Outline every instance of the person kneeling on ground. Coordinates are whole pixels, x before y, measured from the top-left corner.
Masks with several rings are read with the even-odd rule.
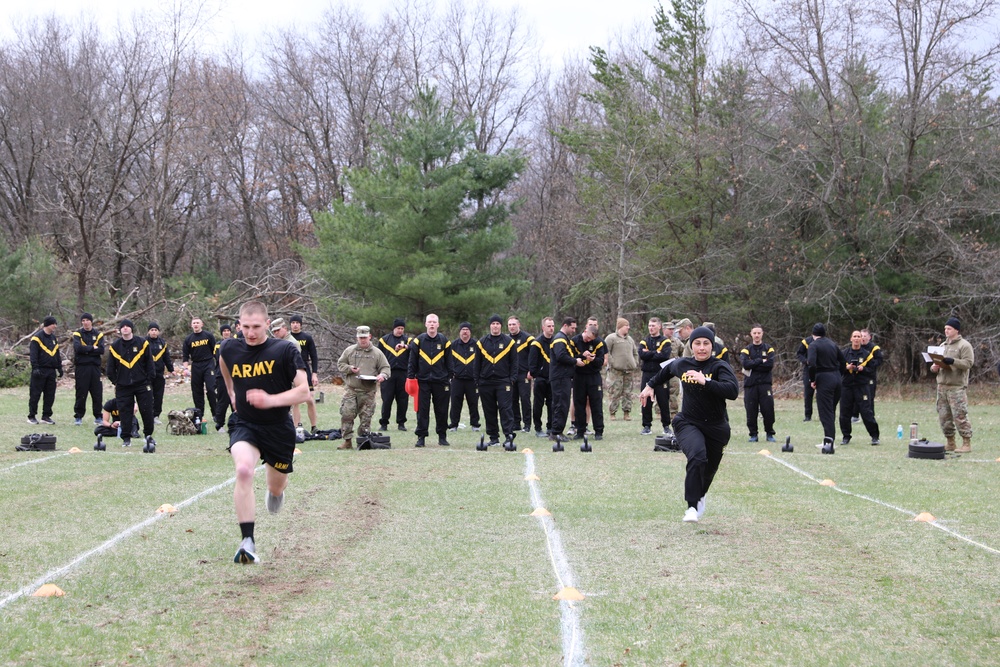
[[[692,332],[690,342],[694,356],[673,359],[648,381],[639,396],[642,404],[654,397],[654,387],[668,381],[672,377],[678,377],[684,386],[681,409],[672,422],[674,432],[681,449],[687,459],[687,467],[684,493],[688,506],[682,520],[686,522],[697,522],[705,511],[705,498],[720,464],[731,434],[725,401],[737,399],[739,389],[737,379],[729,364],[713,357],[714,334],[706,327],[699,327]]]

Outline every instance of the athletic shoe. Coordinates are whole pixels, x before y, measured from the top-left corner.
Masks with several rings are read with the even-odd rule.
[[[872,447],[873,446],[877,446],[880,445],[880,442],[878,438],[873,438],[871,442]]]
[[[487,443],[487,447],[495,446],[499,446],[500,442],[499,442],[498,438],[493,438]]]
[[[481,429],[481,427],[479,426],[473,426],[472,429],[473,432],[479,432]]]
[[[810,417],[805,417],[803,420],[803,422],[811,422],[812,420],[812,418]]]
[[[766,441],[769,442],[776,442],[776,440],[774,436],[773,435],[769,435],[766,437]]]
[[[521,432],[525,433],[529,433],[531,432],[531,428],[528,426],[526,426],[521,429]]]
[[[759,442],[758,441],[758,436],[754,435],[749,437],[748,442],[753,443]]]
[[[456,427],[449,427],[448,430],[450,432],[457,432],[458,428]]]
[[[559,433],[553,433],[549,435],[549,440],[559,443],[564,442],[568,442],[569,438],[563,434]]]
[[[80,418],[75,418],[74,423],[75,426],[81,426],[82,424],[82,419]]]
[[[851,439],[852,438],[848,436],[843,438],[840,444],[840,446],[845,446],[849,444]]]
[[[157,417],[154,417],[153,423],[156,425],[162,425],[163,422]]]
[[[595,434],[592,438],[596,441],[602,441],[603,439],[603,434]]]
[[[425,438],[423,437],[418,437],[416,442],[415,447],[419,448],[423,448],[425,445]]]
[[[316,434],[318,430],[318,426],[316,425],[312,425],[310,430],[310,434],[314,435]]]
[[[234,557],[234,562],[240,564],[255,564],[261,562],[255,551],[255,546],[253,538],[247,537],[242,540],[239,548]]]
[[[699,520],[698,510],[694,507],[689,507],[686,511],[683,517],[683,522],[698,522]]]
[[[397,428],[398,428],[398,430],[403,432],[407,431],[407,429],[404,424],[399,424]]]
[[[122,447],[130,447],[131,445],[131,440],[127,439],[122,441]]]
[[[536,430],[538,431],[535,431],[535,437],[543,438],[548,436],[549,435],[545,432],[540,430]]]
[[[438,443],[439,446],[450,446],[450,444],[445,437],[440,437]]]
[[[218,433],[222,434],[227,433],[227,428],[226,426],[222,426],[217,429],[217,433]]]
[[[640,435],[651,435],[651,428],[649,427],[643,427],[640,432]]]
[[[43,423],[49,425],[55,425],[55,421],[49,417],[45,417],[40,420],[42,424]]]
[[[860,417],[852,417],[851,420],[852,423],[859,423],[860,421]]]
[[[284,499],[284,493],[277,496],[275,496],[268,490],[266,493],[266,498],[265,502],[268,513],[275,514],[279,513],[282,508]]]
[[[699,500],[696,507],[697,517],[699,520],[703,515],[705,510],[706,504],[705,496],[702,496]]]
[[[95,426],[99,426],[103,424],[103,422],[101,418],[94,418],[94,424]]]

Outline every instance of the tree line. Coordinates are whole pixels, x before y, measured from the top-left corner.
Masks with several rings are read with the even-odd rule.
[[[649,315],[714,321],[732,349],[758,321],[794,373],[793,349],[815,321],[827,322],[833,339],[845,342],[854,328],[869,327],[886,353],[888,376],[911,381],[927,374],[918,354],[953,313],[962,319],[986,374],[1000,339],[998,316],[1000,145],[997,134],[995,0],[888,0],[872,5],[851,0],[740,0],[732,13],[709,26],[702,0],[650,4],[650,21],[634,33],[556,66],[538,61],[537,38],[517,13],[485,4],[406,2],[375,20],[356,8],[332,7],[314,29],[273,32],[256,51],[200,49],[201,17],[178,10],[166,21],[140,17],[109,35],[90,24],[50,18],[20,26],[0,50],[0,245],[4,265],[0,309],[7,344],[16,342],[50,311],[72,323],[82,310],[117,315],[160,308],[181,332],[191,313],[230,320],[238,296],[269,295],[275,309],[309,310],[336,345],[355,322],[386,330],[397,315],[418,323],[429,310],[441,311],[443,329],[464,320],[484,322],[493,311],[518,313],[528,329],[544,315],[630,317],[635,333]]]

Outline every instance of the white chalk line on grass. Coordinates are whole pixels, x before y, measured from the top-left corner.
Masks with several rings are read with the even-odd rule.
[[[63,452],[53,455],[43,457],[29,460],[17,463],[2,469],[2,471],[9,471],[21,467],[47,461],[69,455],[71,453],[67,451],[68,452]]]
[[[114,546],[126,538],[164,518],[170,516],[170,513],[155,514],[147,519],[124,530],[96,547],[77,556],[68,563],[48,572],[38,579],[15,592],[0,600],[0,609],[14,601],[37,590],[40,586],[66,574],[93,556],[100,554]],[[235,476],[183,501],[174,506],[178,510],[235,483]],[[258,471],[265,466],[261,465],[254,472]]]
[[[575,667],[586,665],[586,653],[584,648],[579,609],[572,600],[560,600],[561,626],[564,666]],[[574,586],[572,571],[552,516],[537,516],[545,532],[550,560],[561,590],[565,588]],[[533,509],[545,509],[538,482],[532,479],[527,479]],[[525,475],[526,479],[535,474],[534,456],[532,452],[525,455]]]
[[[926,523],[935,528],[969,544],[994,554],[1000,555],[1000,550],[978,542],[934,520]],[[830,488],[840,493],[868,501],[913,517],[919,516],[917,512],[896,506],[876,498],[846,490],[838,486],[831,486]],[[818,478],[791,463],[773,455],[764,455],[768,458],[817,483],[822,482]]]

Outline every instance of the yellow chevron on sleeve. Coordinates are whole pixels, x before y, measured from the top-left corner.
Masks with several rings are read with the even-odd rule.
[[[51,350],[43,343],[39,337],[33,336],[30,340],[37,342],[41,350],[50,356],[55,356],[58,351],[59,346],[58,343]]]
[[[552,363],[549,356],[541,344],[536,338],[532,342],[533,345],[538,348],[539,351],[546,363]]]
[[[806,339],[802,339],[801,343],[808,351],[809,346],[808,341],[807,343]]]
[[[535,339],[530,335],[524,342],[517,347],[517,352],[520,353],[532,343]]]
[[[137,355],[129,362],[122,358],[112,346],[110,349],[111,354],[126,368],[131,369],[143,355],[148,347],[148,341],[144,341],[144,344]]]
[[[869,354],[866,359],[862,362],[862,365],[867,365],[869,361],[871,361],[873,358],[874,353],[876,350],[880,350],[879,346],[875,345],[871,350]]]

